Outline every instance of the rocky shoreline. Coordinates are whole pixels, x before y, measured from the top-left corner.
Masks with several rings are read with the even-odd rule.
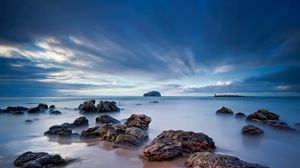
[[[200,132],[196,132],[181,130],[167,130],[162,132],[147,145],[144,148],[139,157],[148,161],[157,161],[168,160],[183,156],[187,158],[185,166],[189,168],[206,167],[230,167],[234,168],[243,167],[264,168],[266,167],[258,164],[248,163],[233,156],[218,154],[214,153],[217,146],[212,138],[205,134]],[[44,136],[46,136],[57,141],[61,138],[68,139],[75,139],[79,142],[83,142],[91,140],[100,141],[105,141],[110,143],[112,148],[120,148],[132,150],[148,142],[148,129],[152,120],[149,116],[142,114],[133,114],[123,122],[120,121],[106,114],[102,114],[94,119],[97,126],[89,127],[89,120],[84,116],[80,116],[71,123],[63,123],[59,125],[54,125],[44,132]],[[264,109],[260,109],[251,114],[247,115],[241,112],[236,113],[232,110],[226,107],[222,107],[215,112],[219,115],[222,114],[232,116],[239,119],[243,119],[251,124],[245,125],[241,130],[241,134],[245,136],[261,136],[265,131],[259,126],[264,126],[284,131],[298,132],[297,130],[288,126],[285,122],[281,121],[279,115]],[[17,167],[28,168],[34,167],[43,168],[54,167],[69,163],[58,154],[53,155],[43,152],[35,152],[28,151],[17,157],[13,164]],[[111,112],[119,112],[120,110],[115,101],[101,101],[96,105],[96,100],[88,100],[77,106],[81,114]],[[49,106],[41,103],[36,107],[29,108],[20,106],[12,107],[10,106],[3,110],[0,110],[1,113],[10,113],[16,115],[20,115],[26,113],[38,113],[47,112],[50,114],[62,114],[56,110],[54,105]],[[84,129],[80,132],[73,132],[78,128]],[[299,123],[294,126],[299,126]]]

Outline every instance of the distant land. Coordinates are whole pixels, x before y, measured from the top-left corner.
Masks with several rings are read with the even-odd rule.
[[[219,95],[215,94],[214,97],[245,97],[247,96],[239,95],[232,95],[228,94],[227,96],[227,94],[223,95]]]

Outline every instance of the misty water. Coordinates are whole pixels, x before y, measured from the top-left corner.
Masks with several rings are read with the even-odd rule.
[[[145,114],[153,118],[148,131],[149,135],[149,140],[146,144],[164,130],[186,130],[198,132],[202,132],[213,138],[217,147],[216,152],[229,155],[236,156],[243,160],[276,168],[297,168],[300,164],[300,136],[289,132],[276,130],[263,126],[258,126],[264,129],[265,133],[261,136],[254,138],[241,135],[241,128],[248,123],[243,119],[239,119],[232,116],[220,116],[215,114],[216,110],[223,106],[229,107],[236,112],[242,112],[246,114],[250,114],[261,108],[267,109],[280,115],[280,119],[286,122],[293,128],[295,123],[300,122],[300,98],[294,97],[251,97],[229,98],[199,97],[166,97],[156,98],[134,97],[95,97],[97,104],[99,100],[112,100],[116,101],[122,110],[118,112],[108,114],[119,120],[128,118],[132,113],[141,114]],[[150,162],[142,160],[137,156],[142,152],[143,146],[135,150],[113,149],[108,142],[99,141],[85,142],[76,141],[68,142],[62,142],[52,141],[42,135],[50,126],[67,122],[72,122],[82,114],[74,110],[83,101],[92,98],[64,98],[60,97],[56,98],[35,97],[3,98],[0,98],[0,108],[5,108],[8,106],[19,106],[32,107],[40,103],[54,104],[58,110],[64,113],[61,115],[49,115],[48,113],[16,115],[8,114],[0,114],[0,167],[13,167],[12,162],[17,156],[26,151],[56,153],[61,155],[65,158],[73,158],[78,159],[72,163],[65,166],[69,168],[82,167],[114,167],[135,168],[159,167],[163,168],[170,167],[184,167],[184,162],[186,158],[180,158],[168,161],[158,162]],[[89,127],[96,126],[95,118],[101,114],[85,115],[89,120]],[[25,123],[27,119],[35,120],[31,123]],[[158,100],[157,105],[149,102],[154,100]],[[82,129],[78,129],[74,131],[80,133]]]

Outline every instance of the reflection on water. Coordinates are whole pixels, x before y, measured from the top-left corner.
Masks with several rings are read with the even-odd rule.
[[[133,113],[142,113],[152,117],[152,121],[148,132],[151,140],[164,130],[175,129],[188,130],[205,133],[214,139],[217,147],[216,152],[236,156],[246,161],[259,163],[272,167],[298,167],[300,161],[298,158],[300,154],[300,136],[287,132],[275,130],[264,126],[258,126],[264,129],[265,133],[261,136],[257,137],[248,137],[241,135],[241,128],[248,123],[242,119],[231,116],[220,116],[215,114],[215,111],[222,106],[226,106],[237,112],[240,111],[246,114],[250,114],[260,108],[265,108],[280,114],[282,120],[287,122],[291,126],[300,121],[300,115],[299,98],[257,98],[253,97],[245,98],[224,98],[202,97],[171,97],[155,98],[133,97],[105,97],[100,100],[114,100],[120,103],[122,111],[117,113],[108,114],[120,120],[127,118]],[[82,142],[75,138],[70,140],[60,139],[59,141],[43,136],[43,134],[50,126],[67,122],[72,122],[81,115],[78,111],[73,111],[85,98],[0,98],[0,108],[4,108],[9,105],[16,106],[16,105],[30,107],[42,102],[49,105],[53,104],[64,114],[60,115],[50,115],[46,113],[36,114],[13,115],[5,114],[0,114],[0,167],[12,167],[12,163],[16,156],[28,150],[35,151],[43,151],[51,153],[58,153],[65,157],[78,159],[65,167],[71,168],[80,167],[129,167],[127,168],[142,167],[146,168],[155,167],[169,168],[184,167],[185,157],[179,158],[170,161],[156,162],[150,162],[140,159],[138,155],[142,152],[143,146],[134,150],[114,149],[109,142],[97,141],[86,141]],[[95,119],[99,114],[86,115],[89,120],[89,127],[96,126]],[[80,133],[84,128],[74,129],[74,132]],[[157,99],[159,102],[154,104],[149,102]],[[25,122],[25,120],[32,120],[32,123]],[[99,101],[100,97],[95,99]]]

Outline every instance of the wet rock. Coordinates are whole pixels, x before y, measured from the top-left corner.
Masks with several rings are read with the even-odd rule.
[[[124,124],[125,126],[130,127],[136,127],[140,128],[144,130],[148,129],[149,125],[152,120],[151,117],[147,116],[143,114],[132,114],[127,120]]]
[[[155,142],[160,142],[162,143],[171,141],[180,142],[182,145],[182,151],[186,153],[202,152],[207,151],[212,151],[216,148],[213,139],[206,135],[207,134],[199,133],[194,133],[196,132],[177,130],[178,131],[170,130],[168,131],[164,131],[155,138],[151,143],[152,144],[157,143]]]
[[[51,105],[50,104],[49,109],[55,109],[56,108],[55,105]]]
[[[45,152],[42,152],[34,153],[30,151],[28,152],[26,152],[19,156],[17,158],[14,162],[14,164],[16,167],[27,168],[46,168],[55,167],[66,163],[66,161],[59,155],[51,155]]]
[[[245,118],[246,116],[244,113],[240,112],[239,112],[235,114],[235,117],[238,118]]]
[[[72,124],[73,127],[86,126],[88,125],[88,119],[85,117],[80,117],[76,119],[75,120]]]
[[[55,125],[49,128],[49,130],[44,133],[44,135],[49,136],[67,137],[71,137],[72,135],[72,130],[70,129],[70,125],[69,123],[65,123],[60,125]]]
[[[40,105],[39,103],[37,107],[40,109],[48,109],[48,105],[46,104],[44,104],[40,103]]]
[[[142,96],[147,97],[161,97],[161,96],[160,92],[156,91],[151,91],[146,93]]]
[[[84,102],[82,103],[84,104],[80,104],[78,108],[80,111],[85,112],[94,112],[96,109],[95,102],[93,101],[86,101]]]
[[[51,110],[50,109],[49,114],[54,115],[58,115],[62,114],[62,112],[57,110]]]
[[[101,132],[99,128],[101,127],[97,126],[96,127],[88,128],[88,129],[81,132],[80,137],[83,138],[94,138],[101,137],[106,133]]]
[[[112,101],[100,101],[98,105],[97,106],[97,112],[118,112],[121,110],[116,106],[116,102]]]
[[[28,109],[28,113],[36,113],[40,112],[40,109],[37,107],[33,107]]]
[[[125,133],[125,129],[123,125],[117,125],[107,124],[103,124],[105,125],[93,127],[88,129],[81,132],[81,138],[101,138],[104,140],[110,141],[110,142],[114,141],[117,136],[122,133]]]
[[[253,125],[246,125],[248,126],[244,126],[241,131],[244,135],[246,135],[255,136],[263,134],[264,132],[263,130]]]
[[[93,99],[89,101],[92,102],[94,104],[96,104],[96,100]]]
[[[262,123],[273,128],[281,130],[292,131],[297,131],[296,129],[289,127],[287,123],[276,120],[267,120]]]
[[[259,122],[267,120],[279,120],[279,118],[280,116],[274,113],[270,112],[269,111],[264,109],[261,109],[256,112],[249,115],[248,116],[246,119],[252,121],[257,121]]]
[[[21,111],[16,111],[11,113],[14,115],[23,115],[25,113]]]
[[[96,122],[99,123],[105,124],[110,123],[114,124],[119,123],[120,123],[120,121],[108,115],[104,114],[105,115],[102,115],[96,118]]]
[[[257,164],[248,163],[239,159],[239,158],[227,155],[216,154],[208,152],[200,152],[194,154],[189,157],[185,164],[187,168],[267,168],[267,167]]]
[[[9,112],[14,113],[12,112],[26,111],[28,110],[28,108],[20,106],[12,107],[13,106],[9,106],[2,112]]]
[[[134,127],[127,127],[124,134],[119,134],[116,138],[116,139],[113,144],[113,147],[128,148],[138,146],[140,145],[148,139],[148,135],[147,132],[140,128]]]
[[[223,106],[223,107],[217,110],[216,113],[219,114],[233,114],[233,111],[230,109]]]
[[[147,160],[152,161],[157,161],[166,160],[174,158],[182,153],[182,145],[180,142],[176,141],[166,141],[162,142],[156,142],[152,143],[144,148],[142,157]]]

